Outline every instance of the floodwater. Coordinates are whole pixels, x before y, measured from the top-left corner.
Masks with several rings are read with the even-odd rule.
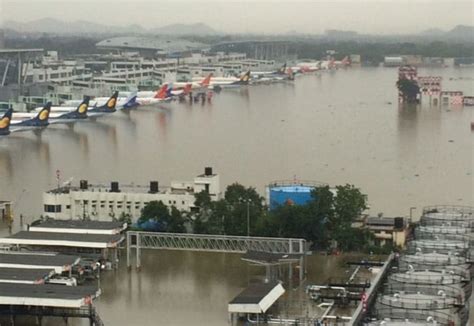
[[[470,130],[474,107],[403,107],[398,105],[396,88],[397,70],[388,68],[355,68],[299,77],[294,83],[255,86],[239,90],[226,90],[215,96],[209,105],[174,103],[163,109],[148,107],[129,112],[118,112],[110,116],[78,124],[73,127],[55,126],[38,133],[18,133],[0,139],[0,199],[15,200],[16,230],[19,214],[25,214],[25,223],[42,214],[42,192],[56,186],[56,170],[60,170],[61,182],[73,177],[75,182],[85,178],[91,183],[108,183],[113,180],[128,184],[147,184],[151,180],[159,180],[161,185],[168,185],[171,180],[190,180],[207,166],[212,166],[221,177],[222,187],[236,181],[254,187],[263,195],[266,184],[274,180],[287,179],[315,180],[335,185],[349,183],[361,188],[368,196],[372,215],[382,211],[387,216],[406,216],[414,206],[413,218],[417,219],[423,206],[438,204],[473,205],[474,132]],[[123,268],[106,274],[102,282],[104,293],[98,302],[99,311],[107,325],[224,325],[227,321],[226,304],[256,275],[263,275],[263,271],[251,269],[234,255],[163,252],[151,252],[144,256],[144,270],[140,273],[128,272]],[[474,96],[474,69],[420,69],[419,75],[443,75],[443,89],[460,90]],[[310,275],[317,275],[316,263],[309,271]]]

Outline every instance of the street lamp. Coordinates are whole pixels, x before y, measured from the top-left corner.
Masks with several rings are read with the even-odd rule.
[[[240,198],[240,201],[246,203],[247,207],[247,237],[251,236],[250,235],[250,203],[253,201],[249,198]]]

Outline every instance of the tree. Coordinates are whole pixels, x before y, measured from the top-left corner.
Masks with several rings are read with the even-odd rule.
[[[357,188],[352,185],[347,184],[342,186],[336,186],[337,194],[334,199],[334,211],[340,223],[345,225],[349,225],[357,218],[359,218],[362,213],[367,207],[367,197]]]
[[[161,201],[150,201],[142,210],[141,215],[137,223],[141,224],[150,221],[157,222],[160,230],[164,232],[182,233],[186,231],[184,225],[184,219],[181,212],[175,207],[171,207],[171,213],[169,208]]]
[[[170,220],[169,222],[167,231],[169,232],[176,233],[186,233],[186,229],[184,225],[185,221],[182,215],[182,214],[176,207],[172,206],[171,209]]]
[[[216,201],[211,201],[209,194],[206,192],[195,194],[195,205],[198,209],[193,215],[193,230],[197,233],[238,235],[247,235],[247,217],[249,217],[249,227],[251,234],[257,233],[255,229],[258,221],[265,210],[263,204],[263,197],[260,196],[255,189],[251,187],[247,188],[237,183],[227,186],[223,199]]]
[[[227,204],[228,214],[225,218],[225,230],[226,234],[239,235],[247,235],[247,231],[249,228],[250,234],[254,234],[256,232],[255,228],[258,220],[262,215],[265,209],[263,204],[264,200],[257,192],[255,188],[251,187],[246,187],[237,183],[227,186],[224,196],[225,201]]]
[[[418,101],[418,95],[420,92],[419,87],[416,81],[404,78],[402,78],[398,80],[396,84],[398,89],[402,95],[403,98],[406,103],[417,103]]]

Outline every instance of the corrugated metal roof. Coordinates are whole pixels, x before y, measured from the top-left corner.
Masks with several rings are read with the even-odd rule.
[[[116,37],[114,38],[106,39],[96,44],[96,47],[109,48],[119,48],[142,49],[161,51],[171,53],[191,51],[205,48],[210,46],[202,43],[194,42],[181,39],[173,39],[154,37]]]

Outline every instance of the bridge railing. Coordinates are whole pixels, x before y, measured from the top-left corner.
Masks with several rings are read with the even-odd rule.
[[[199,234],[171,233],[153,232],[127,231],[127,266],[131,267],[131,262],[130,258],[132,249],[136,250],[137,269],[141,267],[141,249],[162,249],[212,252],[235,253],[244,253],[250,250],[284,254],[299,254],[303,257],[306,250],[306,243],[305,239],[289,238],[253,237]]]

